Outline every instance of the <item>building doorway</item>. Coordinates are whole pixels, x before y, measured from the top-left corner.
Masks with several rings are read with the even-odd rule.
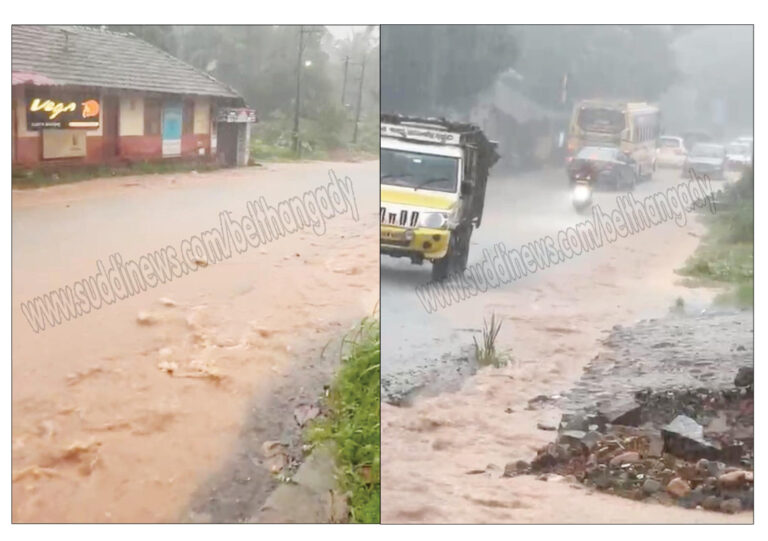
[[[217,125],[217,149],[221,162],[228,167],[237,167],[238,130],[241,124],[233,123],[219,122]]]

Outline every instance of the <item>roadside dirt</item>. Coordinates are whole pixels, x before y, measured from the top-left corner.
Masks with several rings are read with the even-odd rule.
[[[493,312],[504,320],[498,346],[510,350],[514,361],[502,369],[484,368],[464,382],[460,390],[417,400],[409,408],[382,404],[382,520],[386,523],[642,523],[752,522],[752,513],[730,515],[639,503],[599,493],[589,494],[585,489],[565,483],[538,481],[534,477],[498,478],[506,463],[520,459],[531,460],[538,448],[553,440],[553,432],[536,429],[539,422],[559,418],[560,410],[539,411],[527,409],[528,401],[538,395],[561,395],[574,386],[588,362],[602,351],[601,343],[615,324],[630,325],[641,319],[664,316],[680,296],[692,311],[708,307],[714,291],[683,288],[673,270],[680,267],[697,245],[704,228],[693,219],[684,227],[666,224],[602,247],[587,255],[500,290],[493,290],[467,302],[460,312],[489,314]],[[454,315],[453,325],[480,327],[482,318],[472,324]],[[499,240],[504,240],[503,230],[497,229]]]
[[[378,298],[377,162],[360,163],[305,163],[213,172],[101,179],[75,184],[13,193],[13,521],[18,522],[156,522],[189,520],[188,510],[240,449],[244,429],[256,444],[278,437],[296,405],[317,399],[317,389],[304,385],[305,378],[321,380],[330,373],[332,360],[319,361],[321,349],[374,309]],[[326,235],[317,237],[310,231],[299,232],[214,265],[35,335],[19,309],[20,302],[96,273],[96,261],[119,251],[128,260],[218,226],[218,212],[229,209],[236,217],[246,214],[246,201],[263,196],[272,204],[327,183],[329,169],[353,179],[361,220],[356,223],[348,213],[329,220]],[[253,484],[245,492],[252,498],[265,498],[273,480],[262,473],[250,476]],[[208,514],[209,519],[234,520],[244,504],[224,503],[231,507]]]

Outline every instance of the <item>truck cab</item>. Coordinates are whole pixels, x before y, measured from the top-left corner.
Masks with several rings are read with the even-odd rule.
[[[425,259],[433,264],[432,279],[438,281],[444,279],[451,273],[463,272],[466,268],[472,231],[481,221],[488,167],[498,159],[494,146],[474,125],[453,123],[440,119],[418,119],[393,115],[382,115],[381,134],[381,249],[383,254],[395,257],[409,257],[414,264],[423,264]]]

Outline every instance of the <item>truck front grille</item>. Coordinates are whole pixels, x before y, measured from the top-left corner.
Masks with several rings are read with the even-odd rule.
[[[380,209],[380,219],[382,224],[389,225],[393,225],[410,228],[414,228],[418,225],[419,217],[419,211],[409,211],[406,209],[402,209],[398,210],[390,207],[389,208],[382,206]]]

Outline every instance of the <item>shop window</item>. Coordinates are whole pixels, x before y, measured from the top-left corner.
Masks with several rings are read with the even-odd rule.
[[[159,100],[153,99],[146,99],[144,106],[144,135],[161,135],[161,104]]]
[[[182,133],[186,135],[194,133],[194,101],[189,99],[184,101],[183,108],[183,129]]]

